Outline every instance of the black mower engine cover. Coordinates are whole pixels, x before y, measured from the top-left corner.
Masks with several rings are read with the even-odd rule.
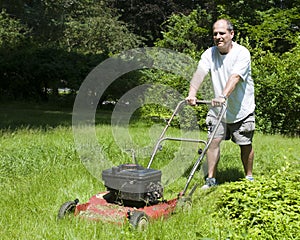
[[[112,167],[111,169],[103,170],[102,174],[102,178],[107,189],[109,191],[115,194],[119,200],[128,200],[132,201],[145,202],[150,204],[156,202],[163,197],[163,188],[161,184],[161,171],[147,168],[145,168],[137,164],[123,164],[116,167]]]

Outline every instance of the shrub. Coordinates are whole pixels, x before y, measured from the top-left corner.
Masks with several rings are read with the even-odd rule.
[[[241,182],[230,184],[224,187],[222,195],[217,203],[218,215],[223,216],[230,219],[234,225],[233,227],[237,232],[261,239],[295,239],[300,230],[299,222],[300,220],[300,199],[299,174],[288,165],[281,169],[273,172],[270,177],[258,177],[253,183],[245,180]]]
[[[253,57],[253,77],[255,82],[256,98],[256,102],[257,106],[256,111],[257,121],[259,130],[268,133],[277,133],[295,135],[299,135],[300,131],[299,110],[300,106],[299,69],[298,67],[300,62],[299,54],[300,48],[299,43],[294,49],[281,55],[276,54],[269,52],[265,52],[260,49],[256,49],[256,52]]]

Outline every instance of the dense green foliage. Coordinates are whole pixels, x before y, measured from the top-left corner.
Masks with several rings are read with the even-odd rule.
[[[128,1],[112,0],[107,0],[108,6],[117,10],[120,15],[122,20],[132,25],[135,33],[146,38],[147,40],[147,45],[152,46],[155,40],[162,37],[161,29],[166,30],[160,26],[170,19],[169,18],[172,14],[187,15],[192,11],[198,8],[204,9],[211,15],[212,19],[219,18],[220,15],[237,16],[244,20],[242,22],[247,22],[255,24],[256,10],[263,11],[273,8],[278,8],[287,9],[299,6],[299,0],[251,0],[253,1],[237,0],[232,1],[216,0],[211,1],[203,0],[142,0],[132,0]],[[186,32],[184,26],[181,31]]]
[[[163,32],[163,38],[155,43],[156,46],[174,49],[179,52],[184,52],[195,58],[197,57],[197,54],[212,45],[211,29],[210,31],[212,19],[211,15],[207,13],[207,11],[201,9],[197,9],[192,11],[189,15],[172,15],[169,19],[166,24],[166,31]]]
[[[254,63],[254,75],[256,82],[256,89],[257,119],[259,128],[265,132],[274,133],[291,134],[295,134],[299,135],[300,128],[299,111],[300,90],[299,85],[299,69],[296,65],[300,64],[299,51],[299,43],[297,46],[290,51],[280,55],[269,52],[265,52],[259,51],[263,57],[258,57]]]
[[[300,27],[299,0],[258,0],[250,1],[238,0],[227,2],[222,0],[206,1],[156,1],[76,0],[61,0],[57,1],[47,0],[38,1],[20,0],[11,5],[11,1],[3,0],[0,4],[1,8],[0,21],[0,87],[1,99],[26,99],[37,100],[62,99],[58,92],[58,88],[68,88],[72,98],[88,73],[103,60],[121,51],[144,46],[155,46],[173,50],[189,55],[196,63],[204,50],[212,45],[211,32],[212,22],[221,17],[229,18],[234,23],[236,35],[235,40],[244,45],[251,51],[256,92],[258,129],[268,133],[280,133],[294,135],[299,135],[299,72],[299,31]],[[173,88],[183,96],[187,94],[191,74],[179,77],[164,71],[145,71],[128,74],[117,81],[106,91],[101,100],[117,100],[130,89],[143,83],[163,84]],[[148,111],[143,111],[144,117],[150,117],[155,109],[147,107]],[[206,88],[199,95],[207,98]]]
[[[0,2],[8,10],[1,13],[0,30],[1,37],[0,52],[1,59],[0,66],[1,79],[0,86],[1,98],[16,99],[47,100],[52,97],[58,98],[58,88],[69,88],[72,93],[76,92],[87,75],[92,69],[109,56],[118,52],[140,46],[142,38],[129,31],[126,24],[118,20],[118,16],[100,1],[85,0],[69,1],[45,1],[20,1],[19,5],[14,6]],[[126,89],[126,83],[123,88]]]
[[[22,43],[25,39],[27,34],[29,34],[29,32],[28,28],[19,21],[12,18],[8,15],[4,9],[2,9],[0,16],[0,45],[1,47],[5,46],[7,48],[13,48],[17,46]]]
[[[294,239],[300,231],[299,220],[300,222],[300,203],[299,170],[299,166],[296,162],[296,167],[288,165],[277,170],[271,171],[269,176],[257,178],[255,182],[251,183],[244,181],[237,184],[228,185],[222,190],[222,195],[218,201],[217,205],[220,210],[217,214],[224,216],[234,222],[236,230],[248,232],[248,234],[256,238],[265,239]]]

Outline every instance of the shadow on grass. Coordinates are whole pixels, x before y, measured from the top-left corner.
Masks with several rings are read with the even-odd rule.
[[[225,183],[226,182],[234,182],[238,181],[242,178],[244,178],[244,173],[238,168],[226,168],[228,169],[221,170],[217,172],[218,183],[221,184]]]
[[[72,126],[72,116],[73,106],[62,106],[58,104],[36,103],[13,102],[5,103],[0,103],[0,129],[5,130],[11,130],[11,131],[22,128],[37,129],[45,129],[54,128],[59,126],[70,127]],[[110,124],[111,116],[111,111],[105,110],[101,110],[96,112],[96,124]]]
[[[245,177],[243,172],[240,168],[234,167],[229,167],[225,169],[218,169],[217,172],[217,180],[218,184],[222,184],[226,183],[239,181],[241,179]],[[191,166],[184,172],[183,176],[188,177],[191,171],[193,166]],[[204,182],[207,177],[207,174],[203,176],[203,180]],[[201,171],[202,175],[203,173],[203,169],[199,169],[196,171]]]

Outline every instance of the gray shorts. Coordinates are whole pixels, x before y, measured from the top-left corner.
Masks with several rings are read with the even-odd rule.
[[[215,138],[221,138],[225,140],[229,140],[230,139],[234,142],[239,145],[248,145],[252,143],[255,127],[255,117],[254,113],[252,113],[242,120],[236,123],[229,124],[227,123],[221,122],[218,128],[214,137]],[[214,129],[217,122],[217,121],[216,117],[209,115],[208,115],[206,119],[206,122],[208,130],[208,138],[211,138],[211,135]]]

